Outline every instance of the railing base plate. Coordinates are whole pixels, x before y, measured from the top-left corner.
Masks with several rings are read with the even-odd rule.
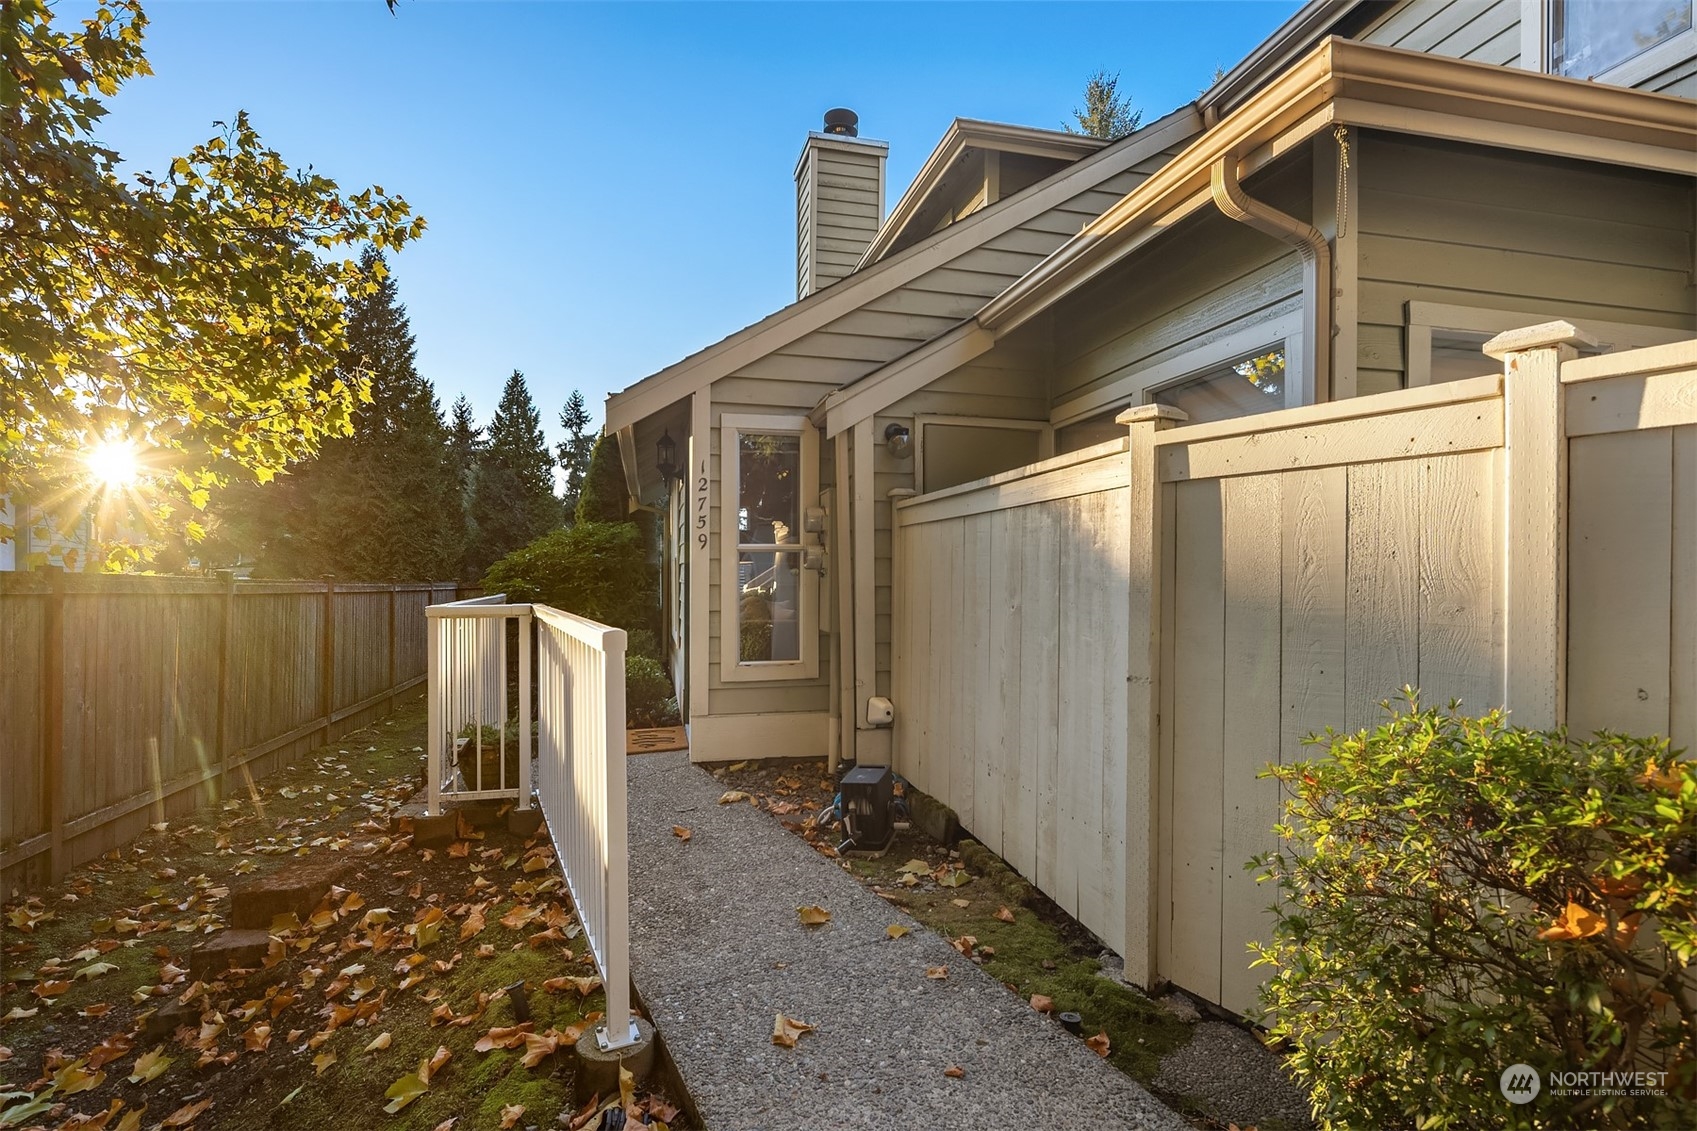
[[[629,1025],[628,1033],[625,1040],[614,1041],[607,1026],[600,1026],[594,1031],[598,1048],[605,1053],[621,1048],[637,1045],[642,1041],[637,1024],[633,1020]]]

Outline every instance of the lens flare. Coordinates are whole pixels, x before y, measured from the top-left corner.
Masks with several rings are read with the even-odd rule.
[[[105,488],[125,488],[135,485],[140,472],[139,461],[133,444],[128,441],[102,441],[89,450],[85,458],[88,469],[97,484]]]

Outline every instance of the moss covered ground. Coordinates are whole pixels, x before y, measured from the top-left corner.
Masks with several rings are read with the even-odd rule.
[[[422,701],[226,798],[210,803],[79,870],[54,890],[8,897],[0,940],[0,1127],[130,1130],[168,1125],[205,1129],[330,1127],[471,1130],[549,1125],[572,1108],[573,1038],[600,1015],[604,998],[545,835],[519,838],[500,819],[479,827],[464,822],[450,845],[414,846],[407,822],[390,817],[419,787],[424,729]],[[345,859],[351,867],[305,922],[273,922],[270,956],[254,970],[191,978],[189,949],[227,925],[231,890],[279,871],[324,859]],[[514,985],[524,991],[533,1035],[559,1034],[559,1049],[522,1064],[528,1045],[477,1051],[489,1030],[516,1025]],[[428,1087],[392,1112],[391,1086],[433,1061]],[[169,1065],[149,1079],[144,1058],[155,1050]]]

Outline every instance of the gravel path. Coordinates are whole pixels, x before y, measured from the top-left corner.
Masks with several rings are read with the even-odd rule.
[[[1185,1129],[1179,1117],[1053,1022],[1034,1012],[937,936],[892,907],[748,803],[718,805],[723,787],[680,752],[629,757],[632,974],[708,1127],[716,1131],[794,1127],[984,1129],[1056,1126]],[[790,1050],[771,1043],[773,1019],[778,1012],[819,1027]],[[830,924],[802,928],[795,908],[817,903],[833,913]],[[947,980],[928,980],[926,968],[947,965]],[[899,922],[912,933],[889,940],[885,928]],[[693,830],[687,843],[672,834],[674,824]],[[955,1064],[965,1071],[959,1080],[943,1074]]]

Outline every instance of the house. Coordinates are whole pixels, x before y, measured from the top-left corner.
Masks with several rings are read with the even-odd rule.
[[[0,494],[0,532],[8,535],[0,539],[0,572],[23,571],[45,565],[61,568],[69,572],[83,572],[87,568],[93,529],[93,511],[83,511],[68,531],[60,529],[59,521],[45,511],[14,501],[10,495]]]
[[[1363,725],[1373,704],[1410,681],[1555,726],[1598,695],[1595,672],[1522,676],[1535,636],[1565,657],[1563,571],[1505,597],[1502,577],[1519,577],[1524,504],[1506,505],[1505,467],[1530,476],[1538,460],[1502,458],[1525,419],[1505,411],[1503,365],[1479,351],[1504,332],[1561,319],[1581,328],[1550,350],[1624,356],[1697,337],[1693,239],[1697,200],[1697,39],[1690,0],[1625,7],[1592,0],[1314,0],[1194,102],[1111,144],[1039,130],[959,120],[886,216],[882,147],[837,113],[805,141],[797,169],[797,302],[609,398],[633,501],[667,508],[667,602],[676,681],[696,760],[782,754],[889,765],[959,810],[963,823],[1122,954],[1134,979],[1165,977],[1238,1009],[1254,997],[1243,949],[1265,904],[1241,864],[1277,813],[1248,770],[1325,725]],[[1399,465],[1362,488],[1347,529],[1454,527],[1486,548],[1446,574],[1436,539],[1383,550],[1376,566],[1407,582],[1408,630],[1362,635],[1360,625],[1401,615],[1402,590],[1366,569],[1316,599],[1343,661],[1344,611],[1381,603],[1350,624],[1348,680],[1295,645],[1277,574],[1225,577],[1221,562],[1237,536],[1302,542],[1306,515],[1230,484],[1224,447],[1277,434],[1314,467],[1314,448],[1381,414],[1404,431],[1370,434],[1331,462],[1456,454],[1463,483],[1422,486]],[[1608,508],[1552,474],[1543,509],[1603,523]],[[1644,727],[1679,731],[1697,686],[1674,692]],[[1343,479],[1308,483],[1344,538]],[[1697,490],[1697,464],[1678,454],[1648,467]],[[1297,679],[1337,681],[1309,710]],[[1654,678],[1687,680],[1679,643]],[[1573,632],[1614,632],[1575,606]],[[1264,699],[1266,726],[1244,738],[1242,725]],[[1376,548],[1354,536],[1340,551],[1371,561]],[[1266,606],[1231,602],[1270,580]],[[1678,623],[1692,601],[1661,586]],[[1184,697],[1207,690],[1207,727]],[[1578,548],[1572,584],[1596,581]],[[1271,661],[1239,664],[1271,639]]]

